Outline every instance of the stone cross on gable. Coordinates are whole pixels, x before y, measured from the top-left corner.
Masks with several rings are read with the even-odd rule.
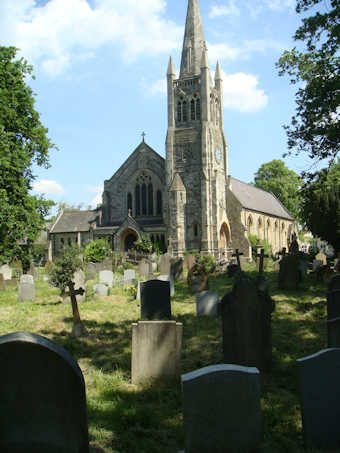
[[[269,257],[268,256],[264,254],[264,250],[262,247],[260,255],[259,253],[258,255],[257,253],[257,257],[260,258],[259,269],[259,274],[263,274],[264,266],[264,259]]]
[[[236,249],[234,255],[233,253],[232,257],[236,257],[237,259],[237,263],[240,269],[241,269],[240,259],[240,255],[241,256],[245,254],[239,252],[239,249]]]
[[[146,133],[143,131],[141,135],[142,135],[143,142],[145,142],[145,139]]]

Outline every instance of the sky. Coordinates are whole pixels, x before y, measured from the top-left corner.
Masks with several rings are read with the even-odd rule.
[[[34,68],[35,80],[28,81],[36,94],[36,108],[52,142],[59,148],[50,152],[50,169],[35,168],[34,193],[43,194],[57,202],[94,207],[101,201],[104,180],[110,179],[142,140],[141,133],[146,132],[145,141],[164,158],[167,123],[166,73],[170,54],[174,59],[175,71],[179,70],[188,0],[0,0],[0,45],[15,45]],[[215,71],[217,58],[223,72],[224,90],[225,132],[229,148],[229,173],[236,178],[250,183],[261,165],[274,159],[280,159],[287,150],[287,138],[282,126],[289,123],[296,108],[294,98],[296,86],[291,86],[288,77],[279,77],[275,64],[285,49],[290,50],[295,44],[292,38],[302,19],[295,13],[295,0],[199,0],[211,71]],[[299,173],[311,166],[306,156],[284,159],[289,168]]]

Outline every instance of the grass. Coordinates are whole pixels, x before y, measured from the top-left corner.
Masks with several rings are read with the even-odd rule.
[[[36,282],[36,298],[34,302],[17,302],[17,288],[8,287],[5,292],[0,292],[0,335],[21,330],[32,332],[48,337],[67,349],[77,360],[85,377],[87,396],[91,453],[174,453],[183,448],[184,442],[181,387],[179,382],[160,385],[136,386],[131,384],[130,375],[131,345],[131,324],[139,319],[140,311],[138,303],[127,296],[121,288],[113,289],[109,297],[91,298],[80,305],[81,317],[90,334],[87,338],[75,339],[70,336],[72,322],[70,305],[59,302],[58,290],[50,288],[40,275]],[[276,310],[272,316],[273,344],[273,364],[271,373],[262,374],[262,396],[263,440],[260,451],[264,453],[275,452],[303,452],[303,445],[296,359],[317,352],[327,346],[325,318],[326,318],[326,305],[317,303],[326,298],[326,285],[314,282],[311,276],[305,280],[298,291],[288,292],[277,289],[277,274],[270,268],[266,274],[272,296],[276,302]],[[186,281],[176,282],[176,294],[172,300],[173,319],[183,323],[182,374],[198,368],[222,362],[222,332],[220,319],[198,318],[195,314],[195,297],[188,292]],[[232,280],[223,274],[210,277],[210,289],[218,292],[221,297],[232,288]],[[251,274],[255,274],[254,268],[250,264],[246,270]],[[312,307],[306,310],[306,302],[312,302]]]

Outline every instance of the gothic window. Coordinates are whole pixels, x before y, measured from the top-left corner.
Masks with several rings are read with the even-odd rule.
[[[191,118],[189,119],[194,120],[196,119],[195,110],[195,102],[193,98],[190,103],[190,110]]]
[[[185,100],[182,105],[183,109],[182,110],[183,122],[186,122],[188,118],[186,117],[188,117],[187,112],[188,114],[187,109],[187,103]]]
[[[157,193],[157,215],[162,215],[162,194],[160,190],[158,190]]]
[[[164,246],[165,244],[165,235],[162,234],[161,237],[161,242]]]
[[[152,183],[149,183],[148,188],[148,214],[149,216],[153,216],[153,187]]]
[[[196,119],[199,120],[201,119],[201,108],[200,99],[197,99],[196,102]]]
[[[131,212],[132,214],[132,197],[131,193],[128,193],[127,198],[127,204],[128,212]]]
[[[60,240],[62,247],[64,244],[64,238],[61,238]]]
[[[194,236],[197,237],[198,235],[198,226],[196,223],[194,226]]]
[[[71,246],[72,245],[72,241],[70,237],[68,239],[68,245]]]
[[[140,186],[138,183],[135,188],[135,202],[136,216],[140,216],[141,212],[140,197]]]
[[[151,235],[151,242],[154,243],[155,243],[155,240],[154,235]]]
[[[146,184],[143,184],[142,187],[142,215],[147,215],[147,197],[146,188]]]
[[[180,102],[178,102],[177,107],[177,118],[178,122],[181,122],[182,120],[182,103]]]

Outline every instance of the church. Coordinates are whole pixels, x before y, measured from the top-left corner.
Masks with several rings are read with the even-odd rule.
[[[75,243],[82,247],[99,238],[105,237],[115,251],[128,251],[138,238],[148,235],[154,243],[160,243],[172,256],[183,256],[184,252],[194,249],[217,257],[228,256],[232,249],[238,249],[247,257],[251,257],[251,249],[248,235],[254,235],[269,242],[274,253],[289,245],[292,235],[296,229],[294,218],[273,194],[254,187],[230,176],[228,165],[228,146],[224,131],[223,83],[218,61],[213,82],[208,61],[208,51],[204,35],[198,0],[189,0],[186,22],[179,78],[175,74],[172,58],[170,57],[167,73],[168,126],[166,140],[165,159],[147,144],[143,135],[143,140],[111,178],[105,181],[101,207],[91,211],[62,211],[49,230],[49,260],[57,255],[63,245]]]

